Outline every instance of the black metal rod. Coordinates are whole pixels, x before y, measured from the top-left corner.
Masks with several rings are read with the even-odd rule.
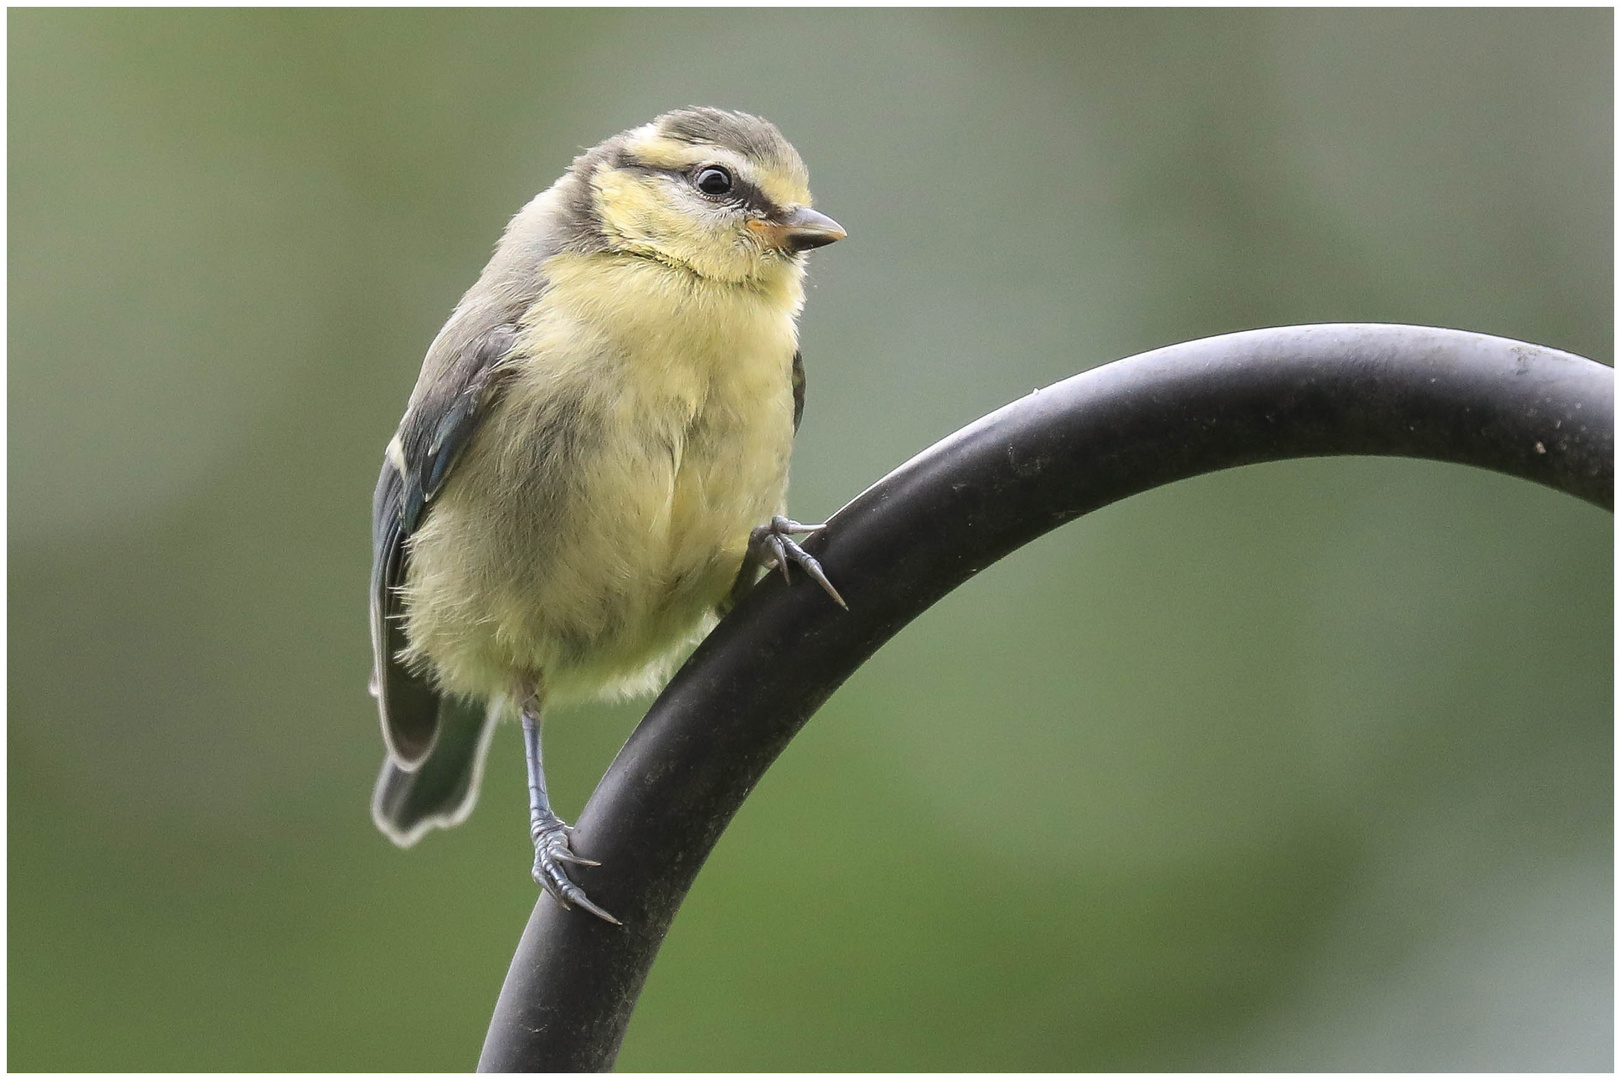
[[[1402,456],[1470,465],[1528,479],[1613,510],[1613,370],[1590,360],[1521,342],[1458,331],[1395,325],[1315,325],[1251,331],[1176,345],[1099,367],[1022,398],[951,435],[886,476],[834,515],[826,531],[807,544],[850,603],[846,613],[802,577],[790,588],[774,575],[765,578],[701,645],[653,705],[608,770],[576,823],[574,850],[603,863],[578,875],[591,897],[625,922],[619,928],[540,896],[505,980],[478,1066],[484,1071],[573,1071],[611,1068],[645,978],[678,907],[719,836],[768,766],[831,693],[889,638],[945,594],[991,563],[1056,526],[1130,495],[1199,474],[1264,461],[1335,455]]]

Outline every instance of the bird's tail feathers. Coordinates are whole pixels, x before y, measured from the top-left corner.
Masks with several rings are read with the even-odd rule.
[[[463,822],[474,808],[481,783],[485,760],[501,708],[499,700],[486,708],[444,694],[439,703],[437,739],[429,756],[407,772],[387,755],[375,786],[371,813],[378,828],[399,847],[410,847],[432,828],[450,828]]]

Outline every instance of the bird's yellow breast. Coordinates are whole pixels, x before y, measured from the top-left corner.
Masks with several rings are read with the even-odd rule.
[[[432,670],[444,688],[472,696],[506,694],[517,680],[537,679],[553,702],[647,689],[662,679],[682,647],[706,630],[743,562],[749,530],[783,510],[792,437],[791,366],[802,294],[797,266],[773,280],[740,285],[702,279],[683,269],[638,256],[564,253],[542,266],[549,286],[526,314],[497,401],[413,539],[407,589],[407,629],[413,661]]]

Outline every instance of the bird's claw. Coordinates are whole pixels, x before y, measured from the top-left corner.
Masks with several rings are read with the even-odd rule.
[[[622,925],[619,920],[589,900],[584,891],[568,877],[563,865],[599,866],[599,862],[578,856],[571,850],[569,843],[571,830],[559,823],[555,827],[538,830],[535,836],[535,860],[532,873],[535,882],[566,910],[576,905],[613,925]]]
[[[751,531],[749,542],[749,553],[754,560],[769,569],[780,569],[786,581],[791,582],[789,563],[797,564],[842,608],[848,611],[848,605],[826,576],[818,560],[809,554],[793,539],[793,535],[811,535],[826,527],[825,523],[812,525],[799,523],[777,514],[770,522]]]

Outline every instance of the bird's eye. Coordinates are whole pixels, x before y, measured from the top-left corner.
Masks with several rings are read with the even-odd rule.
[[[714,196],[724,195],[732,190],[733,178],[729,171],[719,166],[706,166],[699,171],[694,179],[695,186],[704,194]]]

